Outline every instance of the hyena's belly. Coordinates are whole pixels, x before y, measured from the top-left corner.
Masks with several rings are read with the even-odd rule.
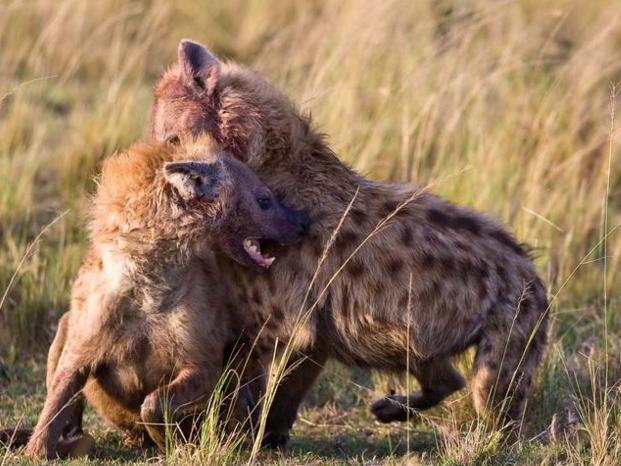
[[[330,347],[330,354],[343,363],[388,370],[403,370],[419,361],[453,356],[462,352],[477,341],[480,333],[482,318],[477,311],[468,309],[465,313],[447,306],[422,310],[412,309],[408,320],[406,312],[386,312],[387,302],[375,304],[370,298],[367,303],[349,307],[349,312],[343,313],[341,309],[332,308],[327,312],[322,312],[319,327],[318,338],[323,346]],[[383,312],[377,311],[384,304]]]
[[[352,319],[344,320],[325,309],[319,313],[317,338],[316,345],[326,350],[330,356],[347,365],[392,370],[404,370],[407,366],[408,358],[407,341],[407,329],[385,322],[368,319]]]

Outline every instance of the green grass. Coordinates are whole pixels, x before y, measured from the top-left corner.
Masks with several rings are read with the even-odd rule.
[[[34,423],[43,400],[43,359],[58,317],[67,309],[70,285],[85,250],[84,208],[102,157],[147,136],[152,87],[161,71],[174,61],[178,40],[188,36],[209,45],[220,56],[245,62],[275,81],[313,116],[343,160],[373,178],[430,184],[437,194],[502,218],[522,240],[536,246],[537,266],[553,297],[551,342],[519,441],[506,445],[477,422],[466,390],[412,426],[375,425],[367,412],[368,403],[404,381],[332,364],[314,390],[285,452],[259,453],[260,462],[279,464],[322,463],[501,464],[621,464],[621,338],[621,163],[619,159],[618,102],[611,87],[621,78],[621,5],[614,0],[430,1],[241,1],[220,2],[115,0],[1,0],[0,7],[0,355],[10,370],[11,380],[0,385],[0,427]],[[125,448],[118,433],[107,431],[91,412],[87,422],[99,445],[91,464],[143,463],[158,453]],[[198,452],[180,450],[167,454],[170,463],[192,463]],[[245,446],[226,458],[246,461],[252,448]],[[4,464],[24,461],[21,456],[6,452]],[[467,355],[459,363],[467,374],[472,356]]]

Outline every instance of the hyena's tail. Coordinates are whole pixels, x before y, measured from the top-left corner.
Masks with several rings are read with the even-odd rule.
[[[33,430],[31,429],[6,429],[4,430],[0,430],[0,444],[6,448],[15,449],[26,445],[32,434]]]
[[[478,414],[487,420],[491,420],[500,428],[519,423],[523,417],[526,399],[529,393],[535,374],[547,345],[548,303],[544,286],[537,277],[527,286],[516,307],[515,303],[506,303],[507,308],[495,310],[487,323],[478,346],[473,368],[472,389],[475,407]]]

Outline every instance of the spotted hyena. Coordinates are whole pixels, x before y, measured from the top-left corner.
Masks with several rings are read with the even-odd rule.
[[[403,420],[412,412],[430,408],[466,385],[450,359],[475,345],[476,351],[471,386],[476,411],[501,422],[519,419],[546,345],[547,307],[546,291],[528,254],[500,222],[488,216],[451,203],[415,185],[380,182],[362,176],[345,166],[327,145],[325,139],[278,89],[247,68],[221,60],[201,45],[186,39],[179,44],[177,65],[165,73],[156,87],[152,120],[152,137],[173,142],[207,132],[235,156],[248,163],[285,202],[309,212],[312,228],[301,247],[287,249],[269,273],[256,279],[230,261],[221,261],[222,270],[236,279],[238,297],[268,328],[262,336],[262,344],[268,346],[277,338],[287,342],[303,313],[303,325],[296,332],[297,369],[280,385],[268,422],[267,443],[285,443],[300,403],[329,356],[346,364],[396,371],[408,370],[420,383],[421,388],[408,396],[389,396],[372,404],[371,411],[382,422]]]
[[[125,153],[113,156],[104,162],[103,173],[91,207],[90,248],[72,290],[71,309],[63,318],[50,352],[45,406],[25,451],[31,456],[51,458],[74,454],[85,446],[85,434],[81,433],[81,409],[76,397],[82,389],[87,400],[110,423],[128,431],[145,431],[163,449],[166,443],[164,428],[165,412],[181,422],[181,429],[193,427],[193,416],[204,410],[222,372],[227,346],[235,342],[246,325],[247,313],[231,309],[231,301],[212,258],[214,249],[254,274],[269,267],[274,259],[257,253],[258,240],[290,244],[297,242],[308,228],[307,215],[282,205],[249,168],[203,140],[187,148],[155,143],[135,145]]]

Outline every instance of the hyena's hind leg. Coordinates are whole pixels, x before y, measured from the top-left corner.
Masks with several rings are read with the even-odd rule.
[[[471,385],[475,408],[479,416],[486,420],[491,421],[499,428],[509,428],[520,422],[524,415],[525,403],[531,389],[534,377],[547,345],[547,301],[544,293],[540,289],[527,294],[522,300],[513,318],[501,322],[502,316],[500,312],[496,319],[490,319],[479,343],[474,363]]]
[[[370,410],[380,422],[404,421],[415,416],[416,412],[425,410],[435,406],[453,393],[465,387],[465,381],[463,377],[453,366],[448,358],[441,358],[419,363],[412,372],[420,384],[421,388],[407,396],[399,395],[390,395],[373,403]]]

